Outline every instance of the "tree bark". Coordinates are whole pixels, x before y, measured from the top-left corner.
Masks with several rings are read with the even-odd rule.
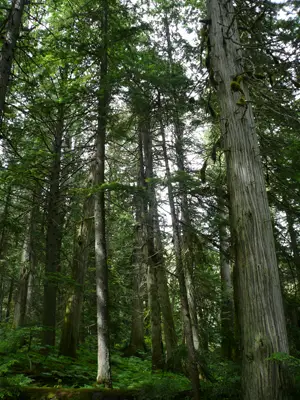
[[[181,245],[179,225],[176,213],[173,191],[173,187],[171,181],[171,174],[167,151],[164,128],[161,120],[160,129],[162,140],[163,153],[167,179],[168,196],[170,207],[173,232],[174,247],[176,260],[176,271],[178,279],[180,292],[181,308],[183,320],[184,332],[185,339],[188,351],[188,363],[189,373],[192,384],[195,400],[200,399],[200,385],[199,374],[193,336],[192,323],[190,315],[188,298],[185,279]]]
[[[252,108],[246,84],[240,79],[240,90],[236,91],[236,85],[231,85],[243,72],[241,48],[234,7],[230,0],[208,0],[207,4],[209,25],[210,54],[212,70],[210,74],[217,86],[221,113],[221,131],[227,167],[227,178],[230,201],[231,229],[235,245],[237,286],[239,302],[238,301],[242,348],[242,395],[244,400],[277,400],[286,398],[284,369],[278,364],[267,360],[273,352],[289,352],[283,307],[270,213],[267,197]],[[242,93],[244,97],[243,105],[238,104]]]
[[[293,217],[290,211],[286,211],[287,220],[288,226],[288,230],[290,238],[290,248],[292,252],[293,257],[293,261],[296,269],[296,274],[298,282],[298,291],[300,294],[300,253],[298,243],[298,239],[296,231],[294,227],[294,222]]]
[[[174,358],[174,353],[177,347],[177,339],[171,304],[170,300],[168,283],[166,275],[166,269],[164,257],[164,251],[162,242],[158,216],[157,201],[155,201],[154,218],[155,230],[154,228],[155,240],[155,246],[157,254],[160,260],[157,270],[158,291],[163,320],[163,328],[166,347],[166,364],[169,369],[174,370],[180,370],[180,364]]]
[[[189,307],[189,312],[191,321],[194,346],[195,350],[199,350],[199,344],[200,346],[198,323],[197,310],[194,285],[193,280],[193,254],[192,243],[189,231],[190,227],[190,219],[187,194],[185,184],[182,180],[179,181],[180,203],[180,208],[182,216],[182,226],[181,249],[183,266],[185,270],[185,283]],[[180,120],[176,90],[172,90],[172,94],[174,105],[173,115],[172,116],[175,134],[176,165],[179,172],[185,172],[185,161],[183,143],[183,131],[184,127],[182,121]],[[167,43],[167,51],[170,68],[170,73],[173,74],[174,65],[173,50],[169,24],[169,18],[166,9],[163,18]]]
[[[0,243],[0,275],[1,279],[0,290],[0,322],[2,321],[3,309],[3,304],[5,296],[5,255],[7,247],[7,223],[9,215],[9,210],[11,198],[12,189],[11,185],[8,185],[4,208],[1,217]]]
[[[153,171],[152,135],[150,128],[150,116],[147,109],[144,116],[140,116],[139,137],[139,143],[141,167],[140,173],[143,177],[143,185],[146,189],[146,196],[144,205],[145,237],[145,255],[148,261],[147,278],[148,300],[150,312],[151,330],[152,354],[152,370],[163,369],[164,364],[161,324],[161,312],[158,291],[158,284],[157,271],[159,267],[159,261],[154,243],[154,219],[155,195],[155,191],[153,181],[154,176]],[[144,164],[145,166],[145,175],[144,172]]]
[[[234,316],[233,284],[232,284],[230,260],[230,241],[227,229],[227,223],[226,207],[224,199],[225,195],[225,192],[222,187],[218,191],[217,195],[218,197],[218,208],[219,214],[218,218],[220,249],[220,265],[221,287],[221,348],[223,357],[232,361],[233,357],[235,333],[234,326],[235,325]]]
[[[6,314],[5,318],[7,322],[9,321],[11,309],[11,305],[12,301],[14,288],[15,284],[15,282],[14,278],[11,278],[10,283],[8,297],[7,303]]]
[[[0,54],[0,126],[2,121],[9,79],[11,72],[12,65],[14,53],[16,45],[20,32],[22,16],[26,0],[13,0],[12,3],[11,9],[7,18],[6,29],[6,33],[3,45]]]
[[[102,383],[107,387],[112,387],[109,342],[109,324],[108,301],[108,275],[105,222],[105,196],[104,189],[100,187],[105,183],[105,147],[106,137],[107,117],[109,102],[108,71],[108,0],[103,0],[102,5],[102,20],[101,24],[102,40],[102,54],[100,70],[100,86],[98,98],[98,124],[96,136],[96,156],[95,185],[98,190],[95,196],[94,210],[95,226],[95,252],[96,274],[97,324],[98,350],[98,360],[97,383]]]
[[[25,219],[24,224],[26,228],[21,258],[20,275],[18,285],[18,289],[16,297],[14,313],[14,324],[15,328],[17,328],[24,325],[27,307],[28,285],[30,273],[31,253],[31,246],[32,242],[31,237],[32,234],[31,229],[31,215],[28,215]]]
[[[140,351],[145,351],[144,332],[144,312],[142,295],[143,277],[143,271],[147,270],[144,266],[145,262],[143,255],[143,245],[144,247],[142,212],[140,208],[140,200],[137,200],[136,211],[136,243],[134,251],[134,259],[132,283],[133,292],[132,305],[132,311],[131,334],[129,347],[127,348],[125,353],[129,356],[134,355],[138,355]]]
[[[94,203],[93,195],[85,199],[82,215],[82,219],[79,224],[74,242],[74,249],[72,273],[72,278],[74,282],[73,292],[67,301],[60,343],[60,354],[66,356],[73,358],[76,358],[79,339],[79,332],[81,320],[84,292],[84,285],[88,259],[89,247],[92,238]]]
[[[60,269],[60,255],[62,240],[62,227],[64,216],[62,212],[62,202],[60,190],[61,158],[62,152],[62,143],[64,128],[64,110],[62,105],[58,110],[57,121],[53,146],[53,160],[51,168],[50,181],[50,186],[48,195],[47,216],[46,251],[46,266],[45,271],[44,294],[43,323],[44,328],[43,335],[43,345],[55,346],[56,312],[56,304],[57,282],[56,275]]]

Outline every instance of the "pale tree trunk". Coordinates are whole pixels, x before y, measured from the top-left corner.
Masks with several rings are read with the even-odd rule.
[[[193,239],[190,233],[191,225],[186,185],[181,179],[179,183],[180,201],[182,232],[182,254],[185,273],[186,286],[191,320],[193,337],[194,346],[196,350],[199,350],[200,344],[198,324],[197,307],[193,275],[194,261]],[[180,173],[185,171],[185,161],[183,143],[183,125],[179,117],[176,109],[174,116],[175,140],[176,159],[177,169]]]
[[[62,147],[62,143],[64,128],[64,110],[62,105],[58,110],[57,123],[53,146],[53,160],[50,175],[50,186],[48,195],[47,216],[46,251],[46,265],[45,272],[44,295],[43,322],[44,329],[43,334],[43,345],[55,346],[56,312],[56,305],[57,281],[55,277],[60,270],[60,257],[62,238],[62,226],[64,217],[62,210],[62,202],[60,190],[61,163]]]
[[[225,196],[225,192],[222,187],[217,192],[218,200],[218,220],[219,230],[220,252],[220,265],[221,287],[221,348],[223,357],[232,360],[233,356],[235,335],[234,324],[234,311],[233,288],[231,275],[230,256],[230,240],[228,232],[226,206],[224,198]]]
[[[267,197],[252,108],[246,84],[240,80],[240,91],[233,91],[237,86],[232,84],[243,72],[241,48],[236,19],[232,2],[227,0],[208,0],[207,5],[209,22],[210,53],[213,78],[217,85],[220,105],[222,139],[226,158],[228,187],[230,200],[231,230],[235,246],[237,291],[242,348],[242,399],[247,400],[277,400],[286,398],[285,389],[285,374],[281,365],[267,360],[273,352],[289,352],[277,262],[276,257],[271,218]],[[245,101],[238,103],[243,91]]]
[[[20,275],[18,284],[18,288],[15,302],[14,317],[14,324],[15,328],[17,328],[24,325],[26,314],[26,310],[28,291],[28,285],[30,273],[31,255],[31,243],[32,245],[31,236],[31,212],[25,219],[24,224],[26,227],[26,229],[21,257]]]
[[[166,172],[167,180],[168,197],[170,206],[173,234],[174,246],[176,262],[176,271],[179,283],[181,306],[185,339],[188,351],[188,363],[189,373],[194,393],[194,397],[196,400],[200,399],[200,384],[196,353],[194,345],[192,323],[190,315],[186,284],[182,254],[179,225],[174,200],[173,187],[171,181],[171,174],[167,151],[164,128],[161,121],[160,126],[160,131],[162,139],[163,154]]]
[[[180,201],[180,208],[182,216],[182,223],[183,227],[182,232],[182,245],[182,260],[185,271],[186,288],[189,305],[189,310],[192,327],[194,349],[199,350],[199,344],[200,346],[197,312],[194,283],[193,282],[193,253],[191,237],[189,232],[190,226],[190,217],[188,207],[188,201],[184,182],[181,179],[179,183]],[[176,92],[173,90],[173,96],[174,108],[172,117],[175,133],[175,141],[176,161],[177,169],[181,172],[185,171],[184,161],[183,134],[184,127],[179,115],[177,96]],[[164,21],[165,33],[167,44],[167,51],[170,68],[172,74],[174,65],[173,54],[173,49],[170,31],[168,14],[165,10]]]
[[[11,278],[10,283],[8,297],[7,303],[6,314],[5,318],[7,322],[9,321],[11,309],[11,306],[13,294],[15,283],[15,282],[14,278]]]
[[[67,301],[60,343],[60,354],[66,356],[73,358],[76,358],[79,339],[79,333],[81,320],[84,292],[84,284],[87,267],[89,248],[91,242],[92,236],[93,223],[94,203],[93,196],[89,196],[85,201],[83,206],[82,219],[79,224],[74,242],[74,249],[72,271],[72,278],[74,282],[73,292]]]
[[[155,247],[160,261],[158,265],[157,272],[158,291],[163,320],[163,327],[166,349],[166,363],[168,368],[175,370],[180,370],[180,364],[174,358],[174,353],[177,347],[177,338],[176,334],[174,321],[173,316],[173,312],[170,300],[168,282],[167,282],[165,261],[164,258],[164,252],[160,229],[159,222],[157,201],[155,201],[154,213],[155,237]]]
[[[98,356],[97,383],[102,383],[108,387],[112,386],[110,359],[109,338],[108,287],[108,272],[106,242],[105,213],[105,196],[104,189],[100,187],[105,183],[105,146],[108,108],[109,104],[108,69],[108,0],[102,0],[102,24],[101,28],[102,36],[102,54],[100,72],[100,85],[98,101],[98,124],[96,136],[96,166],[94,183],[98,191],[95,196],[94,208],[95,228],[95,253],[96,277],[97,324]]]
[[[153,181],[153,163],[152,134],[150,128],[150,116],[147,110],[146,115],[140,117],[141,119],[139,129],[140,169],[140,173],[143,177],[143,184],[146,189],[146,196],[144,205],[145,237],[145,255],[147,258],[147,278],[148,300],[150,312],[151,330],[152,356],[152,366],[153,370],[164,368],[164,363],[161,326],[161,312],[158,291],[158,283],[157,272],[160,261],[157,254],[154,243],[154,218],[155,196],[155,191]],[[145,174],[143,172],[145,164]]]
[[[18,284],[18,289],[16,295],[14,314],[14,326],[17,328],[26,324],[32,312],[31,310],[32,304],[32,294],[33,276],[36,265],[35,247],[36,231],[36,220],[38,216],[39,208],[37,202],[38,189],[33,191],[31,211],[25,219],[24,224],[26,229],[21,257],[20,277]]]
[[[1,125],[4,110],[5,102],[11,71],[14,53],[16,45],[20,32],[22,16],[26,0],[13,0],[12,3],[11,9],[7,18],[5,39],[0,53],[0,123]]]

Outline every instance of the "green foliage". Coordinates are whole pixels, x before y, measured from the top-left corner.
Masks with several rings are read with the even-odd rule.
[[[202,386],[204,394],[204,398],[212,400],[221,398],[224,399],[240,399],[240,370],[238,364],[230,361],[225,361],[217,357],[211,356],[209,367],[214,377],[214,381],[212,382],[207,381],[202,383]]]
[[[0,398],[5,398],[16,395],[22,387],[27,386],[34,382],[34,386],[85,388],[91,388],[95,386],[97,367],[97,356],[95,350],[96,340],[88,340],[79,348],[77,360],[57,355],[57,349],[48,347],[47,351],[40,345],[38,340],[39,328],[26,328],[14,330],[5,328],[2,332],[5,341],[0,341],[0,350],[3,362],[0,367],[0,374],[2,390],[0,394]],[[173,399],[176,393],[190,389],[190,382],[185,376],[162,371],[153,374],[150,359],[145,355],[144,359],[133,357],[128,358],[122,357],[120,352],[115,350],[111,358],[113,381],[113,388],[125,390],[130,389],[142,390],[140,399]],[[22,341],[25,345],[20,345],[20,337]]]
[[[295,393],[299,393],[300,389],[300,358],[293,357],[288,354],[280,352],[274,354],[267,360],[276,362],[281,364],[286,368],[289,370],[289,376],[291,380],[291,390],[295,390]]]

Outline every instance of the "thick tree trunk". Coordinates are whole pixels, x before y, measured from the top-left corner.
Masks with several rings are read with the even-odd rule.
[[[146,115],[141,117],[139,137],[140,142],[141,174],[143,174],[143,160],[145,167],[145,172],[143,185],[146,189],[147,197],[144,205],[145,215],[145,224],[146,256],[148,260],[147,282],[148,296],[148,300],[150,312],[152,351],[152,369],[163,369],[164,364],[161,324],[161,312],[158,291],[158,281],[157,272],[160,261],[155,248],[154,241],[154,223],[155,195],[155,191],[153,183],[153,165],[152,142],[152,134],[150,128],[149,115],[146,110]]]
[[[100,187],[105,183],[105,147],[106,137],[107,117],[109,102],[109,91],[107,75],[108,75],[108,37],[108,0],[102,0],[102,24],[101,28],[102,34],[102,54],[100,72],[100,85],[98,101],[98,126],[96,136],[96,158],[95,185],[98,191],[95,196],[94,210],[95,226],[95,252],[96,274],[97,323],[98,351],[98,360],[97,383],[101,383],[108,387],[112,386],[110,359],[109,338],[108,288],[108,272],[107,259],[105,217],[105,196],[104,189]]]
[[[43,345],[55,346],[56,312],[56,304],[57,282],[55,278],[60,269],[60,255],[62,239],[62,226],[64,217],[62,211],[62,202],[60,190],[61,158],[62,150],[62,143],[64,128],[64,112],[63,107],[58,108],[57,123],[53,147],[53,160],[51,168],[50,185],[48,196],[47,215],[46,251],[46,265],[44,289],[44,297],[43,320],[44,329],[43,336]]]
[[[241,48],[234,9],[231,1],[225,0],[207,0],[208,16],[210,21],[209,32],[211,65],[213,69],[210,73],[217,85],[220,105],[222,138],[226,157],[228,187],[230,200],[231,230],[235,244],[237,285],[239,304],[238,302],[242,347],[242,388],[244,400],[277,400],[287,398],[284,391],[285,379],[283,369],[279,364],[267,360],[270,355],[275,352],[289,353],[288,344],[272,227],[263,173],[251,104],[246,84],[239,80],[240,88],[237,92],[237,84],[232,84],[243,72]],[[240,101],[243,92],[244,101]]]
[[[230,263],[230,241],[227,229],[227,218],[224,197],[225,194],[222,188],[218,191],[219,227],[220,255],[221,294],[221,348],[223,357],[232,360],[233,356],[235,334],[234,325],[234,311],[233,288]]]
[[[91,242],[93,225],[94,201],[93,197],[91,196],[85,200],[83,208],[82,217],[78,227],[74,243],[74,248],[72,274],[72,278],[74,282],[74,287],[73,292],[67,301],[63,326],[60,344],[60,354],[66,356],[73,358],[76,358],[79,339],[79,332],[81,320],[84,291],[84,284],[87,267],[89,248]]]
[[[21,25],[22,16],[26,0],[13,0],[12,3],[11,9],[9,12],[8,19],[6,25],[6,33],[3,45],[0,54],[0,124],[1,124],[3,116],[5,101],[13,59],[14,52],[16,47],[17,40],[19,36]]]
[[[161,122],[160,130],[162,138],[163,153],[167,179],[168,196],[170,207],[173,232],[174,246],[176,261],[176,270],[179,283],[181,306],[183,321],[185,339],[188,351],[188,361],[189,373],[194,393],[195,400],[200,399],[200,387],[199,374],[195,349],[194,345],[192,323],[190,315],[186,284],[182,254],[180,235],[180,231],[176,211],[173,192],[173,187],[171,181],[171,175],[168,158],[164,129]]]

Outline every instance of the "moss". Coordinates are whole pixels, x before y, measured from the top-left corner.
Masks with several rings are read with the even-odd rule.
[[[240,82],[234,81],[232,81],[230,85],[232,91],[237,92],[243,92],[241,87],[239,83]]]
[[[244,96],[241,96],[237,103],[236,104],[240,106],[245,106],[247,104],[246,100]]]

